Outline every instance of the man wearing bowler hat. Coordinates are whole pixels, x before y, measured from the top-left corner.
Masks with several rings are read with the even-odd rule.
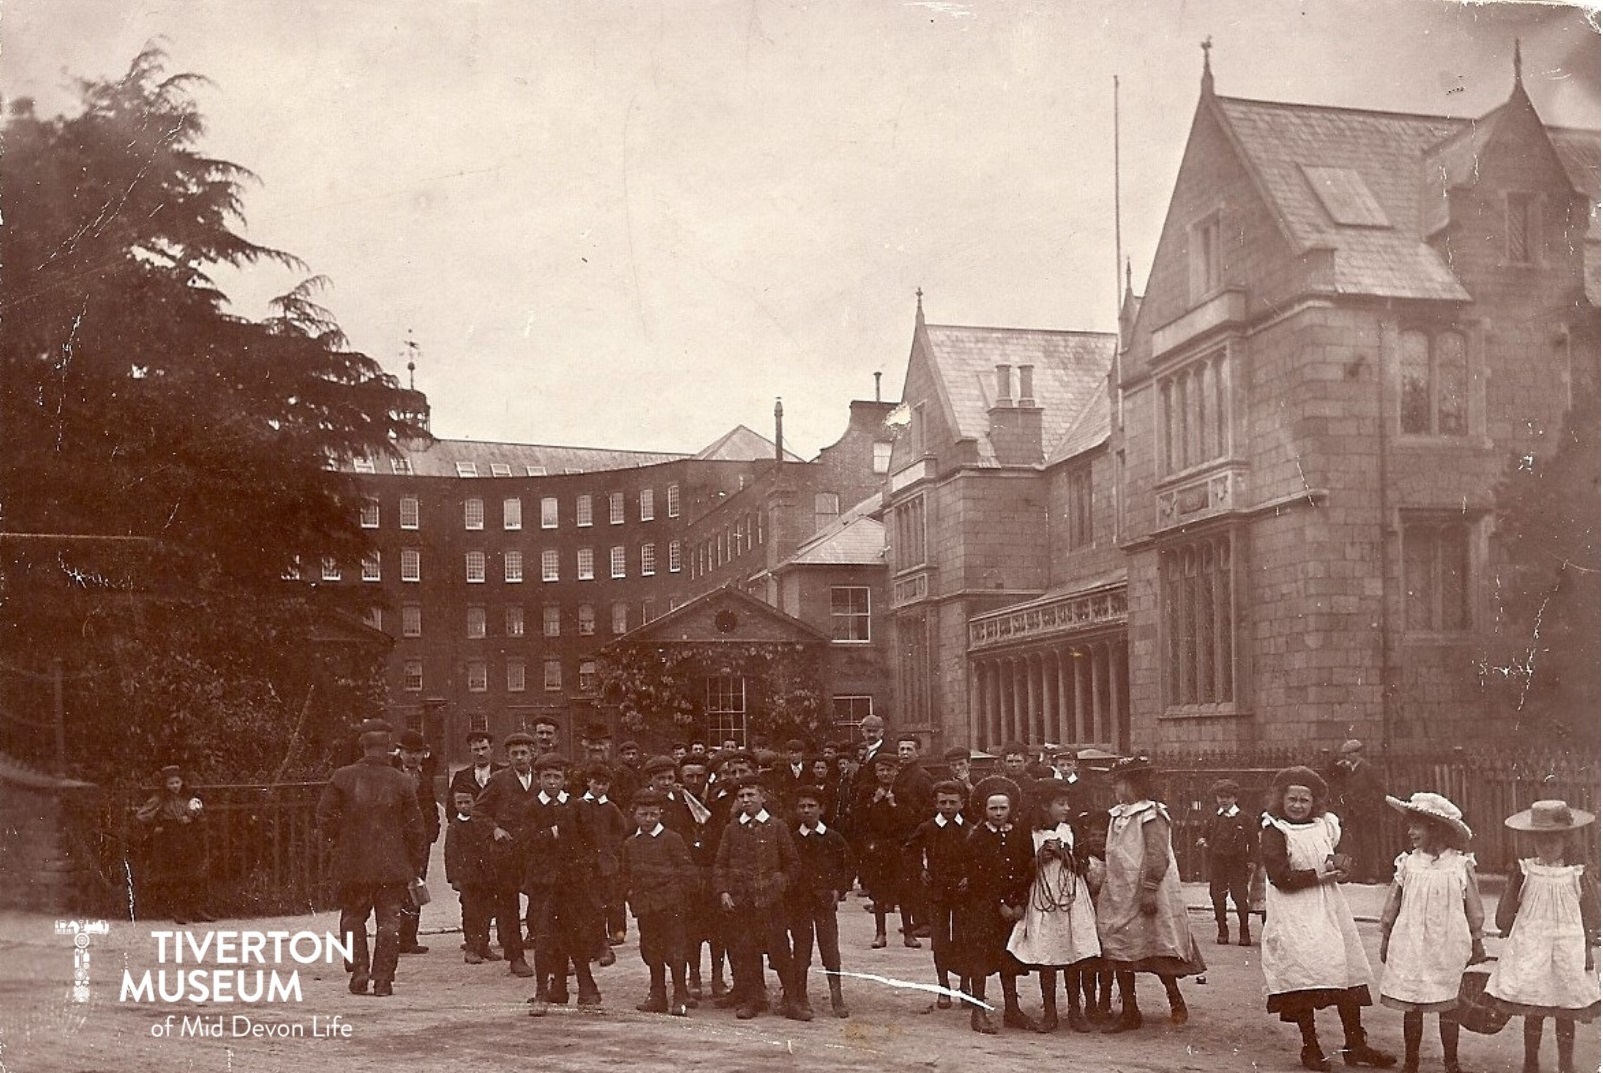
[[[425,844],[412,862],[414,874],[426,880],[431,846],[440,836],[440,816],[432,778],[423,766],[428,752],[426,740],[420,731],[409,729],[400,734],[399,751],[395,764],[411,783],[424,824]],[[428,947],[418,944],[420,908],[409,898],[403,904],[401,910],[399,953],[404,954],[427,954]]]
[[[371,979],[374,997],[391,996],[398,957],[401,906],[409,900],[408,883],[418,876],[412,864],[427,852],[423,820],[414,783],[390,763],[391,727],[380,719],[363,722],[359,739],[363,758],[336,771],[323,791],[317,809],[318,828],[333,845],[331,872],[338,889],[341,908],[340,930],[354,943],[349,988],[353,994],[366,994]],[[366,929],[369,915],[375,915],[377,936],[370,961]]]

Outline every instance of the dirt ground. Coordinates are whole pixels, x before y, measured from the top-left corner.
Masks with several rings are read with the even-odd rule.
[[[525,1016],[531,983],[508,976],[504,964],[464,965],[454,931],[455,898],[447,891],[424,911],[426,955],[404,957],[392,999],[351,996],[339,966],[301,969],[301,1004],[176,1006],[118,1002],[123,969],[155,968],[154,923],[111,923],[111,934],[92,940],[89,1002],[72,1002],[72,941],[54,934],[54,921],[43,916],[0,916],[0,1073],[311,1071],[480,1070],[506,1069],[655,1071],[675,1067],[705,1073],[751,1070],[991,1070],[1033,1063],[1111,1071],[1297,1070],[1297,1030],[1264,1014],[1258,948],[1213,946],[1211,918],[1198,912],[1192,923],[1211,965],[1204,981],[1183,984],[1192,1017],[1185,1027],[1168,1026],[1162,990],[1148,978],[1139,991],[1149,1024],[1137,1032],[1115,1036],[1005,1032],[993,1038],[973,1034],[962,1012],[932,1010],[930,994],[893,983],[848,979],[849,1020],[828,1016],[826,984],[815,965],[812,986],[819,1018],[805,1025],[768,1015],[747,1023],[707,1006],[682,1019],[637,1013],[647,982],[632,932],[615,965],[598,973],[605,1000],[600,1010],[555,1009],[542,1021]],[[869,949],[873,920],[855,895],[840,907],[844,968],[896,981],[933,982],[928,949]],[[1465,1034],[1460,1051],[1465,1068],[1482,1073],[1511,1073],[1521,1066],[1518,1021],[1496,1037]],[[170,1015],[224,1015],[224,1038],[156,1038]],[[336,913],[219,924],[212,927],[335,931]],[[298,1024],[307,1035],[286,1039],[233,1038],[227,1034],[237,1013],[264,1024]],[[1373,960],[1379,943],[1373,919],[1383,888],[1348,888]],[[1400,1051],[1401,1014],[1377,1007],[1365,1017],[1374,1044]],[[1598,1069],[1598,1026],[1582,1026],[1577,1056],[1579,1069]],[[335,1015],[351,1027],[349,1038],[312,1037],[314,1015],[324,1030]],[[1327,1051],[1340,1045],[1339,1025],[1331,1012],[1320,1023]],[[1429,1025],[1422,1069],[1440,1069],[1434,1026]],[[1027,1012],[1040,1009],[1035,982],[1021,981]],[[1205,889],[1187,888],[1194,907],[1206,902]],[[1555,1069],[1550,1036],[1543,1068]]]

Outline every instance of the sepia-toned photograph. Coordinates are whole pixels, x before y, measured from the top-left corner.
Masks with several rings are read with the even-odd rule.
[[[1600,891],[1600,9],[1526,0],[681,0],[440,0],[4,0],[0,42],[0,1073],[393,1073],[394,1069],[927,1070],[1574,1072],[1600,1069]]]

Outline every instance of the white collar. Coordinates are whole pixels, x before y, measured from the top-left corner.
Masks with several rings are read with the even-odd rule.
[[[792,763],[789,765],[794,776],[799,778],[805,765],[802,763]]]
[[[943,814],[937,813],[934,820],[937,827],[943,828],[949,825],[961,826],[965,823],[961,814],[957,815],[949,822]]]
[[[985,826],[994,833],[1005,833],[1010,832],[1013,828],[1013,823],[1008,823],[1001,827],[998,827],[987,819]]]
[[[551,797],[542,789],[537,796],[539,801],[543,804],[548,805],[554,803],[563,804],[567,803],[569,796],[566,791],[559,791],[555,797]]]
[[[593,796],[591,792],[587,790],[583,795],[582,800],[589,801],[599,804],[604,804],[608,803],[608,797],[604,794],[599,797]]]
[[[1070,824],[1066,822],[1055,825],[1055,827],[1048,831],[1048,834],[1056,838],[1061,843],[1068,846],[1072,846],[1074,842],[1074,833]]]
[[[637,831],[637,837],[650,837],[654,838],[660,835],[664,829],[664,825],[659,821],[652,830],[648,831],[641,830]]]
[[[808,827],[804,825],[799,826],[799,835],[806,836],[814,834],[819,835],[823,835],[827,833],[826,825],[822,821],[818,821],[815,827]]]
[[[471,814],[467,814],[458,812],[456,818],[461,821],[470,821],[472,818]]]
[[[532,770],[527,773],[519,773],[514,770],[514,774],[518,779],[525,790],[530,789],[533,784],[533,774]]]
[[[745,825],[755,820],[758,823],[764,823],[768,821],[770,817],[766,809],[763,807],[755,817],[750,816],[744,813],[740,814],[739,823]]]
[[[1240,809],[1238,805],[1232,804],[1228,809],[1219,811],[1218,815],[1228,818],[1232,818],[1240,813]]]

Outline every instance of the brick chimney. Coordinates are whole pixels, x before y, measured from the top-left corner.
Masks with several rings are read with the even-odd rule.
[[[1044,458],[1042,442],[1042,409],[1036,405],[1033,395],[1033,365],[1021,364],[1018,368],[1018,397],[1016,403],[1011,396],[1012,382],[1012,365],[998,363],[997,368],[997,397],[989,412],[989,437],[998,462],[1004,465],[1027,465],[1040,464]]]

